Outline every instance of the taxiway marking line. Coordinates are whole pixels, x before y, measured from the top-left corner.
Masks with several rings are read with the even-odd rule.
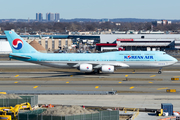
[[[154,82],[148,82],[152,84]]]
[[[68,83],[70,82],[65,82]]]
[[[16,77],[20,76],[18,75],[14,76]]]
[[[13,83],[19,83],[17,81]]]
[[[37,88],[39,86],[35,86],[32,88]]]
[[[128,77],[128,75],[125,75],[125,77]]]
[[[118,82],[121,83],[123,82]]]
[[[180,77],[180,76],[172,76],[175,77]]]
[[[96,86],[95,89],[98,89],[99,87],[100,86]]]
[[[8,94],[5,92],[0,92],[0,94]]]
[[[172,81],[172,83],[180,83],[180,81]]]
[[[156,90],[168,89],[168,87],[163,87],[165,88],[159,88]]]
[[[131,72],[134,73],[136,72]]]
[[[133,89],[135,87],[133,86],[128,89]]]
[[[153,76],[149,76],[151,77],[155,77],[157,75],[151,75]]]
[[[73,75],[70,75],[70,77],[73,77]]]

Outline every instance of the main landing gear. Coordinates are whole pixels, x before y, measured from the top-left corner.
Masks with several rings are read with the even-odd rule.
[[[161,67],[158,72],[158,74],[161,74],[163,72],[161,71],[162,69]]]
[[[95,74],[99,74],[100,72],[100,70],[98,69],[96,69],[92,72]]]

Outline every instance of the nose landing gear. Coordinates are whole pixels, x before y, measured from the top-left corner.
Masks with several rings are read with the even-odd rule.
[[[162,69],[161,67],[158,72],[158,74],[161,74],[163,72],[161,71]]]

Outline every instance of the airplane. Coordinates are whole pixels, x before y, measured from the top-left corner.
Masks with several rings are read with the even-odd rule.
[[[13,31],[5,31],[7,38],[12,49],[12,53],[9,54],[9,58],[23,61],[42,65],[51,67],[62,68],[75,68],[79,70],[81,71],[79,72],[92,73],[114,73],[115,69],[128,68],[134,68],[132,69],[141,68],[159,68],[159,69],[158,73],[161,74],[161,71],[162,67],[172,65],[179,61],[175,58],[161,51],[117,51],[113,52],[97,53],[43,53],[39,52],[36,50],[18,35]]]

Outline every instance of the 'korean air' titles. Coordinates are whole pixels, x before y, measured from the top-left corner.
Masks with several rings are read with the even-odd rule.
[[[128,55],[130,56],[124,56],[124,59],[154,59],[153,56],[132,56]]]

